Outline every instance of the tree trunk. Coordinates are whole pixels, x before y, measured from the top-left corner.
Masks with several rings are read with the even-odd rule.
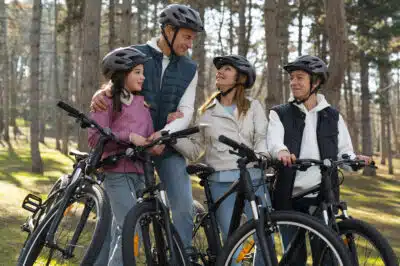
[[[143,0],[136,0],[135,4],[138,11],[136,14],[137,28],[137,43],[142,43],[143,41],[143,37],[141,33],[142,33],[143,29],[143,25],[141,15],[142,12],[140,12],[142,3],[140,2]],[[124,2],[131,1],[129,0],[124,0]]]
[[[18,133],[18,129],[16,124],[17,110],[17,90],[19,89],[17,85],[18,73],[18,56],[16,59],[15,51],[11,53],[9,64],[10,62],[10,76],[11,82],[9,87],[10,103],[10,115],[9,124],[13,129],[14,140],[16,140]]]
[[[302,38],[303,20],[304,11],[303,8],[304,4],[304,0],[299,0],[298,3],[299,3],[298,12],[298,48],[298,56],[301,56],[302,54]]]
[[[80,94],[81,106],[80,111],[87,113],[89,110],[90,101],[93,94],[99,87],[99,73],[98,69],[93,67],[94,64],[99,65],[99,50],[100,32],[101,10],[101,2],[93,1],[85,1],[85,10],[83,30],[84,30],[83,39],[82,66],[82,81]],[[78,145],[79,150],[87,150],[87,134],[86,130],[80,130]]]
[[[9,75],[9,60],[7,44],[7,33],[8,29],[7,22],[7,17],[6,8],[4,0],[0,0],[0,71],[1,69],[0,76],[0,86],[2,89],[2,95],[0,95],[2,100],[2,106],[3,110],[0,125],[0,135],[2,132],[2,128],[4,131],[4,140],[9,142]]]
[[[379,75],[380,79],[380,87],[378,90],[380,97],[382,121],[382,137],[383,141],[382,146],[382,160],[388,159],[388,168],[389,174],[393,174],[392,150],[391,145],[391,134],[390,111],[390,105],[389,96],[390,82],[389,75],[390,71],[389,54],[384,53],[380,55],[378,62]],[[384,47],[388,47],[384,41]]]
[[[115,23],[115,0],[109,0],[109,11],[108,15],[109,23],[109,30],[108,47],[110,51],[114,49],[116,46],[116,42]]]
[[[30,41],[31,44],[30,49],[31,56],[30,73],[31,86],[30,91],[30,108],[31,122],[30,126],[31,144],[30,142],[31,150],[32,168],[32,172],[37,173],[43,173],[43,165],[39,149],[39,59],[40,43],[41,21],[41,13],[42,9],[41,0],[33,0],[33,12],[31,28]]]
[[[238,44],[238,51],[239,55],[246,57],[246,31],[246,0],[239,0],[239,22],[238,39],[239,43]]]
[[[224,14],[225,10],[224,1],[221,1],[221,19],[219,25],[218,36],[218,40],[219,48],[217,50],[217,54],[220,55],[225,55],[225,52],[223,47],[222,36],[222,30],[224,22]],[[230,36],[232,36],[231,34]]]
[[[233,4],[234,0],[228,0],[229,18],[229,24],[228,28],[229,34],[229,48],[230,54],[233,54],[234,40],[234,33],[233,12],[234,14],[233,8]]]
[[[265,106],[267,111],[272,107],[280,103],[282,96],[282,90],[278,86],[278,81],[280,58],[279,46],[277,32],[277,4],[275,0],[266,0],[264,3],[264,18],[265,36],[269,36],[266,39],[266,48],[268,67],[268,72],[267,87],[268,91],[267,96],[265,99]]]
[[[288,52],[289,38],[289,25],[292,18],[291,18],[289,5],[287,0],[279,0],[278,5],[278,11],[277,30],[279,38],[279,48],[281,52],[280,59],[281,57],[281,66],[287,65],[288,61],[288,56],[289,50]],[[279,71],[278,78],[278,87],[282,92],[282,98],[280,99],[281,103],[286,102],[289,97],[290,92],[288,75],[284,75],[282,66],[277,70]]]
[[[39,99],[40,99],[39,103],[41,107],[39,111],[39,142],[44,144],[45,142],[45,135],[46,115],[47,104],[46,99],[46,93],[44,92],[41,96],[39,93]],[[43,59],[40,63],[40,68],[39,72],[40,76],[39,83],[39,88],[45,89],[44,80],[45,80],[44,71],[44,57]]]
[[[120,34],[119,38],[121,47],[122,46],[129,46],[131,43],[131,24],[132,12],[131,10],[132,0],[123,0],[121,8],[122,8],[122,13],[120,29]],[[139,15],[143,12],[139,12],[137,13],[138,25],[138,42],[141,43],[142,41],[141,37],[142,29],[141,16]],[[139,3],[137,7],[139,11],[140,9],[140,5]],[[140,3],[141,0],[136,1]]]
[[[346,16],[344,6],[344,0],[339,0],[333,1],[325,0],[326,20],[325,19],[326,30],[330,47],[329,52],[330,59],[329,66],[329,70],[330,76],[324,88],[324,93],[331,104],[336,107],[339,107],[340,93],[340,89],[344,79],[344,76],[347,63],[347,37]]]
[[[372,142],[372,135],[370,107],[369,77],[369,62],[367,56],[363,50],[360,50],[359,55],[360,72],[361,94],[361,108],[362,142],[362,152],[364,155],[371,156],[373,155]],[[364,175],[371,176],[375,176],[376,172],[375,168],[366,167],[363,172]]]
[[[69,7],[68,14],[69,18],[66,27],[65,34],[64,67],[64,77],[63,87],[61,95],[62,100],[68,102],[69,100],[69,88],[71,72],[72,65],[71,64],[71,51],[72,19],[71,21],[72,13],[72,7]],[[68,154],[69,134],[68,123],[67,119],[64,124],[62,122],[61,131],[61,137],[62,141],[61,152],[66,155]]]
[[[252,0],[247,0],[249,1],[247,5],[248,7],[249,12],[248,13],[248,22],[246,32],[245,53],[247,57],[247,55],[249,50],[250,44],[250,37],[252,33],[252,4]]]
[[[397,124],[398,124],[393,114],[396,111],[393,111],[390,107],[389,113],[390,111],[390,119],[392,126],[393,133],[394,139],[396,150],[396,151],[400,152],[400,143],[398,137]]]
[[[347,85],[344,86],[347,87],[348,99],[346,106],[347,116],[347,124],[352,123],[350,129],[350,133],[353,145],[354,150],[357,154],[359,151],[359,135],[358,122],[355,115],[355,108],[358,108],[355,106],[353,94],[352,78],[352,74],[351,65],[349,62],[347,69]],[[351,61],[350,54],[347,60]]]
[[[380,109],[381,117],[381,164],[386,164],[386,159],[388,155],[388,150],[387,141],[388,137],[387,132],[388,134],[387,127],[387,111],[386,106],[388,103],[386,92],[388,88],[386,87],[389,85],[388,74],[388,70],[387,61],[381,55],[381,59],[378,61],[379,81],[380,79],[379,86],[377,93],[379,94]]]
[[[155,21],[159,20],[158,19],[158,11],[157,7],[158,3],[158,0],[153,0],[154,9],[153,10],[153,16],[152,20]],[[149,37],[152,37],[156,35],[158,27],[153,26],[153,27],[150,28],[150,34],[151,36]]]
[[[195,112],[194,115],[196,115],[196,111],[204,101],[205,79],[205,53],[206,55],[205,46],[205,33],[199,33],[194,43],[193,48],[193,58],[198,64],[198,83],[196,89],[196,94],[194,107]],[[205,7],[203,2],[199,1],[196,9],[199,13],[202,20],[204,22]]]
[[[62,100],[61,99],[61,95],[59,83],[58,64],[58,54],[57,49],[58,47],[57,42],[57,38],[58,34],[57,33],[58,9],[57,4],[58,0],[55,0],[54,7],[54,21],[53,44],[54,53],[53,58],[54,56],[53,63],[53,76],[54,88],[56,97],[56,101]],[[60,151],[61,151],[62,129],[62,111],[60,108],[56,108],[56,137],[56,149]]]

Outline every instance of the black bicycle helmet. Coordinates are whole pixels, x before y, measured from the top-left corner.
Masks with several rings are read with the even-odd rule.
[[[144,63],[150,59],[150,57],[148,57],[143,53],[135,48],[131,47],[122,47],[114,49],[110,52],[103,58],[102,63],[102,73],[107,79],[111,79],[114,73],[122,71],[123,72],[127,72],[131,70],[136,66]]]
[[[162,10],[159,16],[159,20],[158,20],[162,27],[168,24],[180,28],[187,28],[192,30],[196,32],[203,32],[204,28],[203,23],[198,12],[195,10],[187,6],[179,4],[170,4]]]
[[[249,89],[250,88],[254,85],[256,78],[256,74],[254,66],[244,57],[240,55],[228,55],[226,56],[222,56],[214,57],[213,62],[216,68],[219,69],[224,65],[231,65],[237,69],[240,72],[246,75],[247,76],[247,80],[245,86],[245,88]]]
[[[311,75],[316,75],[320,77],[321,79],[321,84],[325,83],[328,78],[329,75],[328,68],[325,62],[323,61],[318,57],[309,55],[304,55],[299,57],[292,62],[289,63],[283,67],[289,74],[293,71],[298,70],[302,70],[310,74]]]

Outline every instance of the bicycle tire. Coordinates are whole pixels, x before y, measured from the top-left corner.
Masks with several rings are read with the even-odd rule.
[[[137,265],[135,250],[140,249],[135,246],[135,235],[137,238],[137,224],[143,221],[149,221],[153,222],[153,229],[155,224],[165,231],[165,223],[163,220],[163,215],[157,207],[158,202],[155,200],[151,200],[142,202],[134,206],[128,213],[125,218],[122,236],[122,243],[123,259],[124,265]],[[173,225],[171,223],[171,230],[175,254],[177,255],[178,265],[189,266],[189,261],[183,247],[182,241]],[[149,253],[152,257],[150,262],[146,261],[147,265],[168,265],[168,258],[166,258],[167,252],[168,248],[165,248],[163,253],[158,250],[145,250],[146,257]],[[148,236],[149,233],[146,229],[146,232],[142,231],[142,243],[149,241]],[[164,242],[164,239],[155,239],[155,241]],[[153,258],[156,257],[158,262],[154,264]],[[144,230],[142,226],[140,230]]]
[[[281,226],[285,224],[300,226],[297,228],[303,228],[311,231],[311,233],[326,241],[332,249],[336,257],[338,258],[339,265],[348,266],[352,265],[346,249],[337,234],[334,233],[333,230],[323,224],[318,220],[310,216],[300,213],[288,211],[275,211],[270,214],[271,221],[273,225]],[[217,261],[217,265],[229,265],[237,249],[241,244],[243,239],[247,236],[250,236],[256,232],[256,221],[252,219],[242,226],[229,237]],[[287,265],[284,263],[280,262],[280,264]],[[279,246],[276,243],[275,246]]]
[[[340,235],[345,242],[347,247],[351,249],[351,245],[349,243],[353,239],[349,239],[350,235],[347,234],[358,234],[362,236],[372,244],[379,252],[383,261],[385,266],[398,266],[397,258],[394,252],[386,238],[375,228],[369,224],[363,221],[355,219],[347,219],[341,221],[337,223],[339,230]],[[351,256],[354,264],[357,265],[355,259]],[[351,250],[348,250],[352,256],[353,255]],[[361,254],[358,259],[358,262],[360,262]],[[364,245],[366,249],[369,247]],[[371,259],[375,261],[376,263],[376,259]],[[366,259],[363,257],[364,261]]]
[[[87,197],[91,199],[96,207],[95,217],[97,222],[94,228],[94,232],[87,249],[84,254],[83,258],[80,262],[81,265],[92,265],[95,261],[102,247],[106,234],[111,222],[110,215],[111,210],[108,200],[104,191],[98,184],[88,184],[82,187],[82,198],[76,199],[71,199],[67,207],[64,211],[64,215],[56,230],[56,235],[64,218],[68,216],[67,210],[76,203],[81,206],[82,204],[78,201]],[[54,206],[43,219],[34,232],[30,236],[20,254],[18,261],[18,265],[22,266],[39,265],[35,263],[39,258],[40,254],[44,247],[48,247],[45,241],[47,233],[54,219],[61,202],[57,202]],[[81,216],[73,234],[76,234],[77,230],[82,230],[87,223],[89,217],[88,215],[84,221]],[[49,253],[53,254],[53,249],[50,249]],[[85,202],[84,206],[85,210],[87,206]],[[88,204],[92,204],[91,200]]]

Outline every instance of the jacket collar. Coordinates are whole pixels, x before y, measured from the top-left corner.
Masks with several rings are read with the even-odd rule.
[[[206,108],[206,110],[210,110],[212,116],[216,116],[226,118],[228,118],[235,121],[238,121],[238,111],[237,107],[234,111],[234,116],[233,116],[227,112],[222,104],[216,99],[214,99]]]
[[[305,113],[312,112],[318,112],[330,106],[330,105],[326,100],[325,96],[321,94],[317,94],[317,106],[316,106],[312,109],[308,111],[304,104],[303,103],[299,104],[298,104],[294,102],[293,104],[298,107],[301,111]],[[291,102],[295,99],[294,98],[293,96],[289,96],[291,97],[287,100],[290,102]]]
[[[128,97],[123,97],[123,96],[122,92],[120,96],[121,103],[122,103],[128,106],[132,103],[134,96],[133,94],[129,92]]]

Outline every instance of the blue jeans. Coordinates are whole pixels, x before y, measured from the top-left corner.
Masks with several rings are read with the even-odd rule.
[[[179,154],[175,153],[164,157],[156,157],[154,160],[157,172],[161,180],[165,186],[172,213],[173,223],[180,237],[185,248],[191,246],[192,232],[193,228],[192,207],[193,202],[191,181],[189,176],[186,171],[186,160]]]
[[[134,173],[106,173],[104,183],[104,187],[109,199],[113,216],[110,230],[107,234],[101,250],[95,264],[97,266],[119,266],[123,265],[122,254],[122,230],[125,217],[128,212],[136,203],[136,192],[145,187],[144,182],[144,176]]]
[[[225,242],[229,232],[229,228],[235,203],[236,193],[232,193],[229,197],[225,199],[218,209],[216,213],[217,221],[220,227],[222,235],[223,241]],[[209,181],[212,197],[214,201],[224,194],[229,189],[233,182],[217,182]],[[263,185],[254,188],[256,189],[255,194],[261,198],[263,202],[263,206],[271,206],[271,202],[267,187]],[[254,257],[253,265],[261,266],[265,264],[264,263],[261,252],[256,252],[255,259]],[[249,202],[246,202],[244,211],[248,219],[252,219],[253,215]],[[259,179],[257,180],[253,180],[253,185],[257,186],[261,183]],[[231,265],[242,265],[235,263],[231,263]],[[236,252],[239,253],[240,249]],[[255,240],[256,244],[257,242],[256,238]],[[236,254],[237,257],[240,254]]]

